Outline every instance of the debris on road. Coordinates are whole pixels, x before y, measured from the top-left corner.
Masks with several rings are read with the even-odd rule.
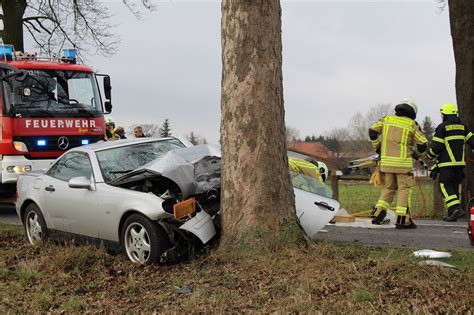
[[[435,250],[426,249],[422,249],[424,250],[419,250],[414,252],[412,255],[412,256],[422,258],[431,258],[435,259],[440,258],[448,258],[452,257],[452,254],[448,252],[434,251]]]
[[[445,268],[458,269],[456,266],[443,262],[435,260],[426,260],[419,262],[419,265],[422,266],[426,265],[429,266],[441,267]]]

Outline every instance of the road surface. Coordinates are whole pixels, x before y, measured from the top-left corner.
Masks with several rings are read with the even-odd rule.
[[[402,230],[395,229],[394,224],[380,227],[371,225],[369,220],[359,219],[356,223],[338,223],[335,225],[329,225],[319,232],[318,239],[326,239],[338,243],[343,243],[362,244],[371,246],[394,247],[405,247],[423,249],[431,249],[446,250],[450,249],[469,250],[474,250],[474,246],[471,246],[467,235],[467,221],[451,222],[447,222],[435,220],[415,220],[418,229]]]
[[[14,207],[12,207],[0,206],[0,222],[3,223],[21,225],[21,222],[17,215]]]
[[[393,224],[389,225],[377,226],[371,225],[369,220],[359,219],[354,223],[338,223],[335,225],[327,225],[319,234],[318,239],[326,239],[338,243],[343,243],[362,244],[371,246],[394,247],[404,247],[424,249],[430,249],[447,250],[451,249],[468,250],[474,250],[474,246],[471,246],[468,239],[466,229],[467,224],[466,221],[454,222],[448,222],[433,220],[415,220],[419,228],[412,230],[399,230],[395,229]],[[11,224],[22,224],[16,214],[14,207],[0,207],[0,222]]]

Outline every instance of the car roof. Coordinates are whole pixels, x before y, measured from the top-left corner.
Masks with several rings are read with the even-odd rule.
[[[145,138],[138,138],[124,139],[112,141],[102,141],[91,144],[78,147],[72,149],[69,151],[95,152],[113,148],[121,147],[135,144],[160,141],[167,140],[176,140],[180,141],[179,139],[172,137],[158,138],[160,137],[147,137]]]

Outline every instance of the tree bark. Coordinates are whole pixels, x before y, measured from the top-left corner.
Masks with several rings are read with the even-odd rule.
[[[454,54],[456,65],[456,89],[457,101],[461,119],[473,132],[474,128],[474,1],[470,0],[449,0],[449,12],[450,16],[451,32],[453,43]],[[466,170],[466,178],[463,187],[463,201],[466,202],[466,198],[474,196],[474,164],[468,163]],[[468,157],[469,152],[465,152]]]
[[[23,15],[25,11],[27,5],[26,0],[0,0],[0,4],[3,10],[3,22],[4,28],[2,33],[0,33],[4,44],[12,44],[16,50],[24,51],[23,26]]]
[[[222,0],[222,75],[221,108],[222,180],[221,202],[223,217],[223,239],[239,238],[256,229],[274,234],[278,233],[282,222],[294,211],[294,196],[290,181],[286,154],[282,75],[281,9],[279,0]]]

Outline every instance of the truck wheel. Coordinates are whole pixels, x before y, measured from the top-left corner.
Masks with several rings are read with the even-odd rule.
[[[121,243],[124,254],[126,255],[128,259],[135,263],[150,264],[158,262],[161,256],[167,249],[171,248],[171,243],[164,229],[155,222],[139,214],[133,214],[126,220],[122,229],[121,238]]]
[[[25,213],[24,220],[24,225],[27,238],[29,242],[33,245],[37,245],[43,243],[48,237],[48,232],[46,224],[43,216],[39,208],[36,204],[32,203],[27,206]]]

